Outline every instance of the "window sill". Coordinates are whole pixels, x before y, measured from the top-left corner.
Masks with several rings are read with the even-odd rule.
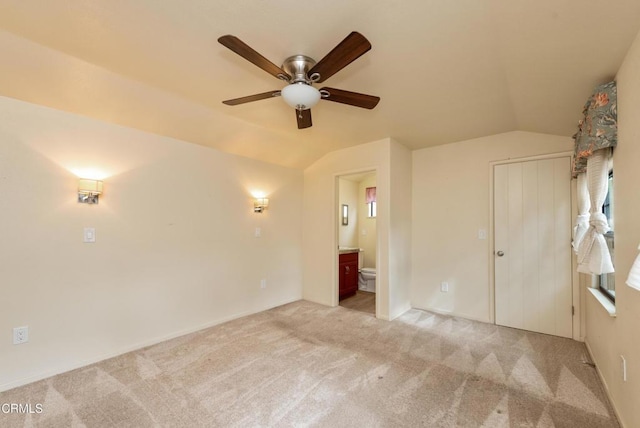
[[[599,290],[594,288],[587,288],[594,297],[603,307],[608,313],[612,317],[616,317],[616,308],[614,304]]]

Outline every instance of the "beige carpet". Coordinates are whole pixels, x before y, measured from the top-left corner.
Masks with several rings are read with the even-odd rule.
[[[277,426],[384,427],[618,427],[593,367],[583,363],[587,355],[583,343],[414,310],[392,322],[379,321],[369,315],[339,307],[331,308],[300,301],[163,343],[0,394],[1,403],[42,403],[43,414],[15,415],[0,414],[0,427],[132,426],[237,427]]]

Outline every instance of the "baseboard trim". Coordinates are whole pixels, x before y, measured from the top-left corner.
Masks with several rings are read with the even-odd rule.
[[[407,306],[400,310],[397,314],[393,314],[390,318],[389,320],[393,320],[401,316],[413,308],[409,305],[407,305]]]
[[[301,298],[297,298],[292,300],[288,300],[254,311],[247,311],[211,321],[191,328],[185,329],[139,343],[85,360],[73,362],[51,370],[47,370],[40,373],[23,378],[11,381],[0,385],[0,393],[57,375],[84,367],[115,357],[185,335],[189,334],[244,317],[258,313],[301,300]]]
[[[585,337],[584,343],[588,352],[590,360],[594,363],[597,374],[601,381],[604,386],[606,396],[614,411],[616,417],[621,428],[626,428],[623,422],[614,400],[613,400],[607,383],[603,375],[595,358],[591,348]]]

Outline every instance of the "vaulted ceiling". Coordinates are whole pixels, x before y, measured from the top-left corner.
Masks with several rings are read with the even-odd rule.
[[[391,136],[411,150],[515,130],[572,136],[583,103],[594,86],[613,78],[640,26],[640,0],[614,0],[605,3],[592,0],[331,0],[319,1],[297,0],[139,0],[115,1],[93,0],[1,0],[0,5],[0,94],[290,167],[303,168],[330,151]],[[293,110],[278,98],[231,107],[220,101],[282,88],[284,84],[216,42],[221,35],[233,34],[279,66],[288,55],[303,54],[319,60],[353,30],[367,36],[374,48],[325,82],[327,86],[380,96],[382,100],[373,111],[322,101],[312,110],[314,127],[298,131]]]

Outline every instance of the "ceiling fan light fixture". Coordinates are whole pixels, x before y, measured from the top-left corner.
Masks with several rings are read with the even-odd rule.
[[[307,83],[301,82],[290,84],[281,90],[281,96],[288,105],[298,110],[304,110],[309,109],[316,105],[321,97],[320,91]]]
[[[285,59],[280,68],[238,38],[232,35],[221,36],[217,41],[225,47],[278,79],[285,80],[289,84],[280,91],[276,90],[222,101],[226,105],[233,106],[280,96],[284,99],[287,105],[295,109],[298,130],[312,127],[311,110],[318,102],[322,98],[328,101],[372,110],[381,101],[379,97],[327,87],[319,89],[313,87],[314,82],[321,83],[348,65],[371,49],[371,44],[362,34],[353,31],[318,62],[306,55],[294,55]]]

